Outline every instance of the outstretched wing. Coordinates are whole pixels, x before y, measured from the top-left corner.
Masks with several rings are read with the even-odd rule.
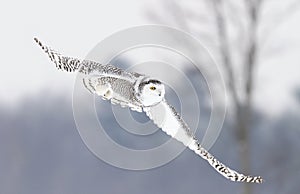
[[[138,78],[145,76],[137,73],[131,73],[123,70],[110,64],[104,65],[100,63],[93,61],[87,60],[83,60],[71,57],[65,56],[45,45],[41,41],[36,38],[34,38],[35,41],[42,49],[48,56],[53,63],[55,63],[58,69],[70,72],[78,72],[84,74],[83,83],[86,88],[92,93],[98,94],[103,98],[107,100],[110,99],[112,104],[118,104],[124,107],[128,107],[136,111],[142,112],[142,107],[138,103],[134,97],[133,85]],[[109,96],[103,95],[107,89],[109,93]]]
[[[142,112],[142,107],[140,103],[135,99],[133,82],[131,80],[124,78],[119,78],[108,75],[103,74],[101,75],[95,75],[87,76],[83,78],[83,83],[86,88],[92,93],[96,94],[103,98],[105,100],[110,100],[112,104],[119,105],[122,107],[128,107],[132,110],[140,112]],[[106,93],[109,92],[109,94],[105,96],[104,94],[108,94]]]
[[[42,49],[48,56],[53,63],[55,63],[56,67],[61,70],[63,70],[69,72],[77,72],[89,75],[94,74],[100,75],[104,75],[118,78],[121,77],[129,79],[133,79],[136,77],[140,76],[140,74],[127,72],[119,68],[109,64],[105,65],[102,64],[94,61],[88,60],[84,60],[76,58],[63,55],[56,51],[52,49],[48,46],[44,44],[39,40],[35,37],[34,40]]]
[[[48,56],[53,63],[55,63],[56,67],[59,69],[64,70],[68,72],[73,72],[77,70],[80,66],[82,61],[76,58],[69,57],[61,55],[61,54],[47,46],[42,44],[42,42],[36,38],[34,38],[35,41],[42,49]]]
[[[229,168],[220,162],[212,155],[206,150],[202,147],[191,131],[188,126],[181,117],[172,106],[168,104],[165,100],[154,106],[143,108],[148,117],[159,127],[165,132],[169,135],[181,142],[186,146],[187,146],[197,154],[207,161],[214,169],[226,178],[232,181],[247,182],[260,183],[264,180],[259,176],[247,176],[239,173]]]

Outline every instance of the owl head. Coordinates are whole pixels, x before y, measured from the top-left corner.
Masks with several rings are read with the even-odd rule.
[[[158,80],[149,78],[145,78],[147,79],[143,79],[138,86],[139,93],[138,98],[144,106],[151,106],[161,102],[164,97],[165,93],[165,89],[163,84]]]

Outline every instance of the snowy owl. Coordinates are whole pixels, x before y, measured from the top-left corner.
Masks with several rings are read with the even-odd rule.
[[[82,60],[75,58],[65,56],[53,50],[49,47],[44,45],[36,38],[34,39],[43,50],[56,65],[57,68],[68,72],[78,72],[84,74],[83,82],[84,86],[92,93],[100,96],[105,100],[110,100],[112,104],[118,104],[124,107],[128,107],[136,111],[140,112],[144,111],[149,118],[160,128],[166,133],[177,140],[181,142],[186,146],[204,159],[219,173],[231,181],[246,182],[260,183],[264,180],[259,176],[247,176],[239,173],[229,168],[220,162],[206,150],[202,147],[188,126],[174,108],[168,103],[164,97],[165,93],[165,88],[162,82],[158,80],[145,75],[133,72],[127,72],[119,68],[109,64],[105,65],[89,60]]]

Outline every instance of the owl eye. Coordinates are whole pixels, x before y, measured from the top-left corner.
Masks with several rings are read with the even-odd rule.
[[[151,90],[155,90],[157,88],[153,86],[150,87]]]

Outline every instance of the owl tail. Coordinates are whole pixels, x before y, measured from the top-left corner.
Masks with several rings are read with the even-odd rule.
[[[53,50],[49,47],[44,45],[36,38],[34,38],[35,41],[43,50],[49,57],[51,60],[51,61],[55,63],[57,68],[68,72],[74,72],[79,69],[79,68],[81,64],[81,60],[74,58],[64,56],[57,52]]]
[[[204,159],[219,173],[228,179],[232,181],[243,182],[262,183],[263,181],[262,177],[258,176],[250,176],[244,175],[233,170],[223,164],[219,161],[212,155],[200,145],[200,144],[195,138],[194,140],[189,146],[189,148],[199,155]]]

